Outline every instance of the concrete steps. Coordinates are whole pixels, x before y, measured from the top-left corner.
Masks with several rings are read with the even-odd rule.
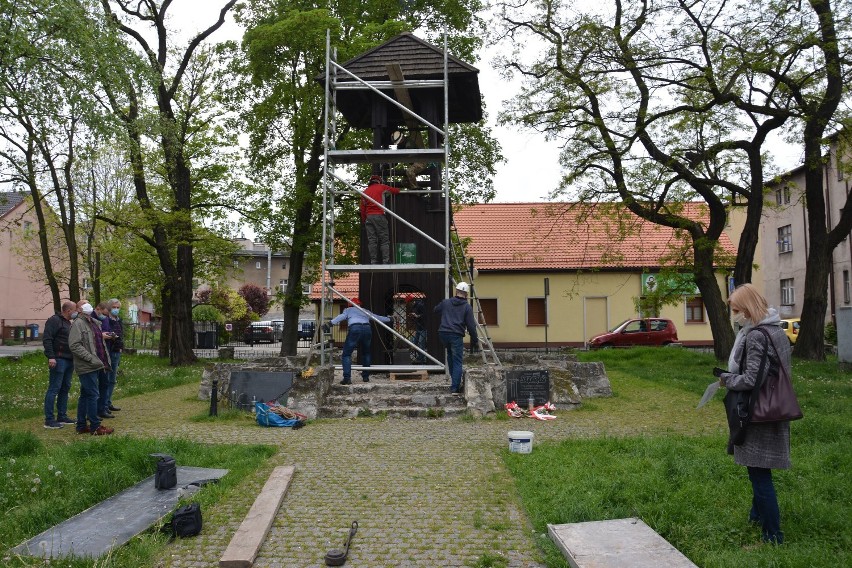
[[[395,417],[429,417],[456,416],[466,411],[466,403],[462,395],[450,394],[448,383],[433,381],[393,381],[373,376],[368,384],[355,379],[352,385],[333,384],[323,404],[318,410],[318,418],[346,418],[380,413]]]

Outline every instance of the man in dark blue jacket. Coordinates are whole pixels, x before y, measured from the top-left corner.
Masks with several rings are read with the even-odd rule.
[[[48,359],[49,373],[49,383],[44,402],[45,428],[52,429],[60,428],[65,424],[72,424],[76,422],[67,416],[67,408],[73,373],[73,357],[68,345],[68,338],[72,319],[77,312],[76,303],[67,301],[62,304],[61,313],[56,313],[46,321],[44,330],[43,339],[44,352]],[[53,413],[56,406],[56,414]]]
[[[464,345],[463,340],[466,328],[471,338],[471,350],[476,349],[478,345],[478,338],[472,309],[467,300],[468,293],[470,288],[468,284],[460,281],[456,287],[456,293],[455,297],[442,300],[433,310],[441,315],[441,320],[438,330],[439,339],[446,349],[449,372],[451,379],[451,393],[461,393],[461,381]]]

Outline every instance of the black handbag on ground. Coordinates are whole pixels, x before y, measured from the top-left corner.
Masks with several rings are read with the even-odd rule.
[[[171,525],[173,536],[186,537],[198,535],[202,529],[202,515],[199,503],[194,502],[187,505],[180,507],[173,513]]]
[[[155,488],[163,490],[173,488],[177,485],[176,463],[175,459],[169,455],[160,453],[150,454],[150,456],[158,458],[154,479]]]

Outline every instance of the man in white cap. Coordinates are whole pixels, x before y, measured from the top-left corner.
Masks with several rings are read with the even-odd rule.
[[[449,372],[451,379],[451,392],[455,394],[461,393],[461,381],[464,345],[463,340],[466,328],[470,335],[471,348],[475,349],[478,345],[478,338],[472,309],[467,299],[470,286],[465,282],[458,282],[455,297],[444,299],[434,308],[434,312],[442,315],[438,331],[439,339],[446,349]]]
[[[94,309],[88,301],[82,300],[77,303],[80,314],[75,320],[69,333],[69,348],[73,355],[74,367],[79,377],[81,388],[78,403],[76,430],[78,434],[106,435],[112,433],[114,429],[103,426],[97,412],[99,396],[99,373],[109,369],[109,358],[100,323],[92,317]]]

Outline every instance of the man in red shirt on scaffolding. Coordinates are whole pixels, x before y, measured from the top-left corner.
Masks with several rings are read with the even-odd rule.
[[[362,222],[365,226],[367,237],[368,248],[371,264],[390,264],[390,240],[387,219],[384,211],[377,205],[362,197],[360,201],[360,213]],[[386,191],[397,195],[401,189],[382,184],[382,178],[377,175],[372,175],[363,193],[377,202],[383,204],[383,195]],[[378,256],[381,249],[381,258]]]

